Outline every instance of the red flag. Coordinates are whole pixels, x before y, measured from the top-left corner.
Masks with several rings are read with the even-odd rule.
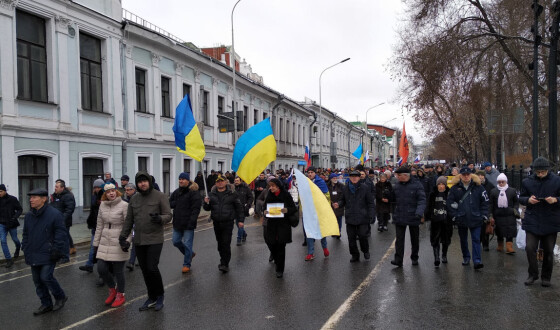
[[[409,149],[407,137],[405,128],[405,124],[403,121],[403,129],[401,138],[399,146],[399,153],[402,160],[402,164],[406,164],[409,153]]]

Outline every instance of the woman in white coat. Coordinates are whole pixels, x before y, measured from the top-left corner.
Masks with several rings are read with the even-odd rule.
[[[98,271],[102,278],[109,288],[109,297],[105,300],[105,304],[114,307],[118,307],[125,303],[125,279],[123,271],[125,263],[129,258],[128,248],[123,250],[119,243],[119,237],[127,214],[128,204],[121,199],[122,194],[116,190],[115,185],[109,183],[104,185],[104,192],[99,210],[96,229],[93,244],[98,265]]]

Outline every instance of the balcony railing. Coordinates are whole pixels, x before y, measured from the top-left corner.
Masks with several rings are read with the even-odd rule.
[[[124,20],[129,21],[133,23],[141,26],[147,29],[157,33],[174,41],[181,44],[186,44],[185,41],[163,29],[136,15],[123,8],[122,11],[122,15]]]

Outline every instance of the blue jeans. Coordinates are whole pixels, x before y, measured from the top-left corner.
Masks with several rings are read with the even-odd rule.
[[[174,246],[178,248],[184,256],[183,266],[191,267],[191,263],[193,251],[192,249],[193,245],[194,234],[194,230],[186,230],[182,231],[173,229],[172,241]]]
[[[470,260],[471,256],[468,246],[468,233],[470,229],[472,245],[472,251],[473,255],[472,259],[474,264],[482,263],[481,256],[481,243],[480,239],[481,227],[468,228],[466,227],[459,227],[458,230],[463,258]]]
[[[315,239],[311,238],[306,238],[307,242],[308,254],[314,254],[314,247]],[[326,237],[325,237],[321,239],[321,247],[324,248],[322,249],[327,248],[327,242]]]
[[[245,235],[245,230],[243,226],[243,228],[239,228],[239,220],[237,220],[235,221],[238,228],[237,235],[237,239],[238,241],[242,239],[246,234]]]
[[[65,294],[63,290],[60,286],[58,282],[54,277],[53,273],[55,268],[55,263],[45,265],[31,266],[32,276],[36,289],[36,293],[40,299],[43,306],[51,306],[53,305],[49,290],[57,301],[64,298]]]
[[[92,228],[94,229],[91,229],[91,238],[90,249],[88,259],[86,262],[86,266],[90,266],[93,267],[94,263],[93,262],[95,255],[94,257],[94,252],[95,250],[93,244],[96,228]]]
[[[11,255],[7,243],[7,237],[8,233],[9,233],[18,250],[20,249],[21,245],[21,244],[17,236],[17,227],[9,229],[4,225],[0,224],[0,238],[1,246],[6,260],[7,259],[11,259]]]

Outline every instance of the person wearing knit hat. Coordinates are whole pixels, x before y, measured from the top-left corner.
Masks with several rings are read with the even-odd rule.
[[[489,196],[490,198],[490,215],[495,224],[495,233],[497,237],[498,244],[497,251],[501,253],[504,249],[504,237],[506,241],[506,254],[512,254],[516,253],[513,247],[513,239],[517,233],[517,223],[516,219],[520,217],[519,210],[519,201],[516,190],[508,186],[508,177],[503,173],[498,175],[497,180],[498,186],[492,190]]]
[[[489,162],[487,162],[483,164],[483,168],[486,173],[486,180],[490,182],[493,186],[496,186],[497,184],[497,176],[499,175],[499,171],[495,168],[493,168],[491,163]]]
[[[524,218],[522,222],[522,227],[526,232],[526,252],[529,265],[529,276],[525,282],[526,285],[532,285],[539,277],[539,264],[537,258],[537,250],[539,242],[544,254],[543,258],[541,274],[541,285],[545,287],[551,286],[551,279],[554,262],[554,249],[556,242],[557,234],[560,230],[560,203],[558,203],[560,196],[560,177],[550,172],[550,163],[545,157],[539,157],[533,161],[533,166],[534,174],[522,181],[521,192],[519,198],[520,205],[526,205],[526,210]]]
[[[449,192],[449,188],[447,184],[447,177],[441,176],[436,180],[437,186],[429,195],[426,210],[424,216],[426,221],[430,221],[430,242],[433,248],[434,260],[434,267],[439,267],[440,263],[447,263],[447,252],[450,244],[453,231],[453,223],[447,211],[446,204]],[[441,260],[440,257],[440,246],[441,248]]]
[[[2,248],[6,262],[6,268],[12,267],[14,260],[18,258],[21,247],[21,244],[17,236],[17,228],[20,224],[18,220],[19,217],[22,213],[22,208],[17,198],[8,194],[5,184],[0,184],[0,210],[3,212],[0,212],[0,239]],[[7,235],[9,234],[16,247],[13,257],[11,256],[7,242]]]

